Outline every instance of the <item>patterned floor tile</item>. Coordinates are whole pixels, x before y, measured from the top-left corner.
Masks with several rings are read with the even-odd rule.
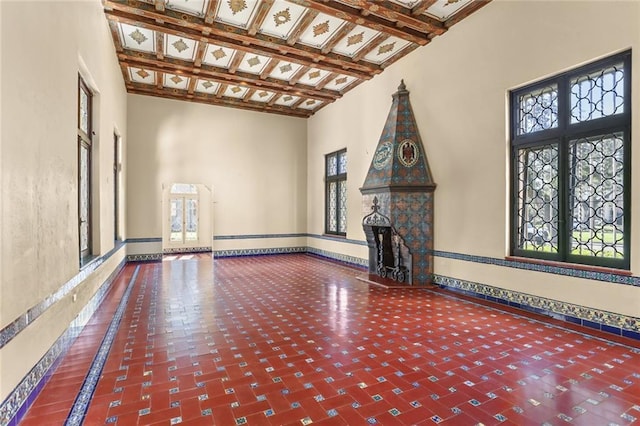
[[[303,254],[221,259],[202,254],[165,257],[162,262],[140,264],[126,304],[122,304],[121,316],[86,414],[86,422],[101,424],[187,424],[191,425],[376,424],[412,425],[417,424],[589,424],[589,419],[627,425],[640,421],[640,351],[444,294],[440,291],[373,288],[355,278],[360,271]],[[121,288],[115,297],[108,298],[92,320],[26,416],[22,424],[40,424],[48,413],[68,413],[125,290]],[[133,266],[128,264],[123,273],[130,279]],[[71,355],[83,363],[74,364]]]

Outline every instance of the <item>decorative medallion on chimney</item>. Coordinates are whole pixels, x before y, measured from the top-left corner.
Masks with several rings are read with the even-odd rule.
[[[392,97],[392,105],[363,186],[360,190],[363,195],[363,226],[369,248],[369,274],[407,285],[425,285],[431,282],[433,271],[432,253],[433,249],[433,203],[435,186],[409,99],[409,92],[402,81],[397,91]]]

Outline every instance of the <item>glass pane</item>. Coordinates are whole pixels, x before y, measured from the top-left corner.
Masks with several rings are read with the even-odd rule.
[[[518,100],[518,125],[517,134],[521,135],[557,127],[558,123],[558,93],[556,84],[520,96]]]
[[[186,199],[185,232],[185,241],[198,241],[198,200],[194,199]]]
[[[346,181],[338,181],[339,195],[339,212],[340,212],[338,232],[342,233],[346,233],[347,209],[347,188]]]
[[[328,218],[327,222],[328,227],[328,231],[333,232],[337,232],[337,207],[336,203],[337,187],[337,183],[332,181],[329,185],[328,194]]]
[[[338,174],[342,174],[347,173],[347,154],[345,150],[344,152],[340,153],[338,159]]]
[[[79,121],[79,127],[84,133],[89,134],[89,96],[81,86],[79,92],[80,90]]]
[[[87,147],[81,144],[80,143],[79,186],[79,204],[80,238],[80,251],[89,250],[89,219],[90,215],[89,174],[89,152]]]
[[[80,250],[84,252],[88,250],[89,249],[88,224],[87,222],[82,222],[80,225]]]
[[[624,112],[624,80],[623,63],[606,68],[594,73],[579,77],[571,81],[571,123],[575,123],[618,114]]]
[[[333,154],[326,157],[326,161],[327,171],[326,169],[327,176],[333,176],[337,174],[337,158],[336,154]]]
[[[518,152],[518,248],[526,250],[555,253],[558,251],[558,149],[556,145],[547,145],[547,146],[528,149],[523,149]]]
[[[624,230],[623,226],[624,206],[623,175],[624,169],[623,134],[617,133],[595,137],[575,140],[570,142],[570,181],[574,183],[570,196],[570,205],[571,235],[570,242],[572,254],[601,257],[624,258]]]
[[[170,199],[170,241],[175,242],[182,243],[183,241],[183,199],[180,198],[176,199]]]
[[[197,189],[196,185],[192,184],[184,184],[176,183],[178,184],[173,184],[171,188],[171,193],[184,194],[197,194]]]

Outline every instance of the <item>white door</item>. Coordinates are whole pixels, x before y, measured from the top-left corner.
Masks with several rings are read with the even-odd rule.
[[[199,238],[199,200],[197,190],[194,185],[174,184],[170,193],[168,206],[169,208],[168,216],[169,238],[169,245],[172,247],[193,247],[198,245]]]

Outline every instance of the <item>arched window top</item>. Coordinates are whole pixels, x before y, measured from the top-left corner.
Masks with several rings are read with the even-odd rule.
[[[171,186],[171,193],[176,194],[197,194],[197,186],[194,184],[190,184],[176,183]]]

